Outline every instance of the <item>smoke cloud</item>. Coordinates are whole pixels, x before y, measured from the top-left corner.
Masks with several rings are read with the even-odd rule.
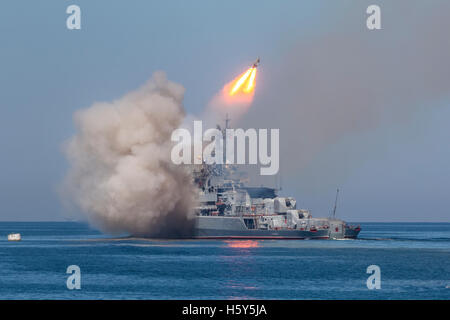
[[[262,66],[260,77],[266,74],[264,90],[259,90],[254,103],[239,125],[245,127],[280,128],[280,139],[281,171],[290,175],[309,175],[309,180],[297,180],[297,184],[303,184],[311,189],[311,181],[319,179],[323,184],[327,178],[335,185],[351,167],[373,152],[356,139],[326,159],[326,152],[336,144],[364,133],[373,131],[381,126],[391,126],[406,122],[417,112],[436,104],[450,94],[450,43],[447,38],[450,27],[450,3],[441,1],[439,5],[424,2],[398,1],[388,1],[380,3],[382,11],[382,30],[367,31],[364,13],[369,3],[359,2],[346,7],[342,19],[327,27],[327,31],[295,43],[277,60]],[[341,16],[340,9],[336,9],[337,17]]]
[[[98,103],[75,114],[76,133],[67,144],[65,152],[70,163],[70,169],[65,181],[64,189],[71,198],[87,215],[88,220],[102,231],[114,234],[126,233],[138,236],[165,237],[179,237],[189,235],[193,228],[192,213],[195,196],[191,175],[185,167],[173,165],[170,158],[172,131],[180,126],[184,118],[184,110],[182,104],[184,89],[181,85],[168,81],[164,73],[158,71],[145,85],[115,101]]]

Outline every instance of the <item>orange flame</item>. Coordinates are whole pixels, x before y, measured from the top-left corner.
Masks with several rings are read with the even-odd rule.
[[[229,95],[232,96],[236,94],[241,93],[247,94],[252,92],[255,86],[256,68],[254,67],[250,67],[245,73],[241,75],[232,82],[231,90],[229,91]]]
[[[212,104],[217,112],[221,112],[232,113],[231,116],[236,119],[246,112],[252,103],[254,98],[257,68],[252,66],[233,80],[227,83],[223,88],[220,94],[214,98]]]
[[[253,90],[255,86],[256,68],[252,68],[251,74],[249,79],[247,83],[247,86],[244,90],[244,92],[248,93],[252,91]]]

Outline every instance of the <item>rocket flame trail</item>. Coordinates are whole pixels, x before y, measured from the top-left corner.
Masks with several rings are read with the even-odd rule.
[[[221,91],[215,95],[209,104],[204,117],[210,125],[215,125],[218,121],[222,121],[227,116],[229,116],[236,122],[247,112],[253,101],[255,93],[255,88],[257,68],[260,62],[259,57],[247,70],[231,81],[225,84]]]
[[[252,68],[252,70],[247,86],[243,91],[247,93],[252,91],[255,85],[256,69],[257,68]]]
[[[234,95],[242,86],[245,82],[251,73],[252,72],[252,68],[249,68],[237,81],[230,92],[230,95]]]
[[[250,93],[253,89],[255,84],[256,69],[255,67],[251,67],[241,76],[236,79],[238,80],[233,81],[234,85],[233,85],[231,90],[229,93],[230,97],[240,92],[246,93]]]

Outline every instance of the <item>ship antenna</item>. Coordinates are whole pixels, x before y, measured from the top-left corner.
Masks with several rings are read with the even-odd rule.
[[[225,122],[225,129],[229,129],[229,123],[231,119],[229,117],[227,112]]]
[[[337,206],[338,196],[339,192],[339,188],[337,188],[335,202],[333,212],[333,219],[335,219],[336,212]]]
[[[229,117],[228,113],[226,113],[225,123],[225,127],[222,131],[223,139],[224,139],[223,143],[224,142],[223,162],[226,166],[227,162],[226,163],[227,156],[227,151],[226,146],[228,137],[227,136],[227,129],[230,129],[229,124],[231,120]]]

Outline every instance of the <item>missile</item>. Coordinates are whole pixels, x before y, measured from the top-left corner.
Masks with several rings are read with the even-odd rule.
[[[260,62],[260,58],[258,57],[254,63],[253,62],[252,68],[257,68]]]

